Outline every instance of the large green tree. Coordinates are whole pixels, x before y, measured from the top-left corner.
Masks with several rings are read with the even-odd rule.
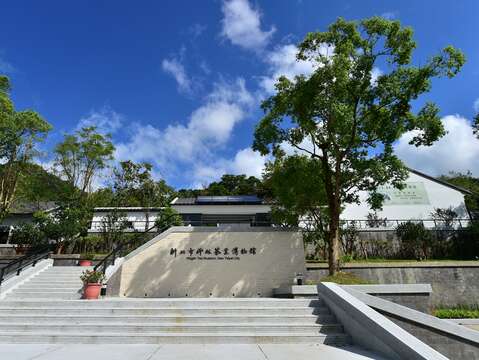
[[[418,67],[412,64],[412,52],[416,46],[411,28],[401,26],[399,22],[375,17],[360,21],[347,21],[341,18],[329,26],[328,31],[309,33],[299,46],[297,60],[311,62],[314,70],[310,76],[301,75],[291,79],[280,77],[276,84],[276,94],[263,102],[264,116],[256,127],[253,148],[263,153],[280,154],[281,145],[285,143],[310,157],[320,165],[321,170],[316,191],[324,191],[328,220],[329,270],[332,275],[339,270],[340,248],[340,215],[344,205],[359,201],[358,191],[367,191],[370,195],[368,200],[372,208],[380,208],[383,198],[377,191],[378,185],[389,183],[400,188],[407,175],[406,168],[393,152],[393,145],[405,132],[415,130],[411,145],[430,145],[444,134],[438,107],[432,103],[427,103],[417,112],[413,111],[411,103],[431,89],[431,79],[440,76],[454,77],[465,62],[464,55],[450,45]],[[375,78],[378,67],[384,72]]]
[[[2,162],[0,169],[0,218],[5,216],[13,202],[20,178],[24,172],[27,165],[32,159],[37,152],[37,144],[44,140],[46,136],[51,129],[51,125],[36,112],[31,110],[16,111],[13,103],[10,97],[10,83],[7,77],[0,75],[0,158]]]

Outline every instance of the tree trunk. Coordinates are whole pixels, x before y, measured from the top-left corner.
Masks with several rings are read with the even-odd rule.
[[[339,222],[339,213],[332,213],[329,226],[329,235],[328,233],[329,240],[329,254],[328,258],[329,268],[329,275],[334,275],[340,271],[340,245]]]

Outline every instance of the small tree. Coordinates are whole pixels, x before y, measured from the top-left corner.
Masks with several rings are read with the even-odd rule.
[[[173,197],[174,191],[164,180],[156,181],[151,176],[152,165],[148,163],[135,163],[131,161],[123,161],[118,168],[114,169],[113,175],[113,181],[112,188],[114,195],[113,201],[115,206],[140,206],[144,208],[146,217],[145,230],[150,227],[150,207],[157,207],[168,206]]]
[[[170,207],[165,207],[159,214],[155,221],[155,225],[158,231],[163,231],[168,228],[172,226],[180,226],[184,223],[181,217],[177,211]]]
[[[0,157],[2,164],[0,167],[0,220],[7,214],[14,199],[20,177],[24,172],[25,168],[28,163],[36,153],[36,147],[39,142],[43,141],[48,133],[51,129],[51,125],[46,121],[37,113],[31,110],[20,111],[16,111],[12,102],[9,96],[10,84],[7,77],[0,75]]]
[[[109,162],[113,157],[113,153],[115,149],[112,143],[109,139],[109,135],[103,135],[97,132],[95,127],[85,127],[73,134],[66,135],[63,141],[56,146],[55,151],[56,156],[54,164],[58,173],[71,184],[71,186],[79,190],[81,197],[85,197],[92,189],[92,184],[94,179],[102,169],[106,168]]]
[[[124,230],[132,227],[132,223],[126,218],[126,214],[122,211],[116,210],[118,209],[114,209],[101,219],[101,236],[103,240],[103,246],[109,251],[113,250],[119,244],[123,237]]]
[[[411,66],[412,51],[417,46],[412,37],[412,29],[402,27],[398,21],[390,21],[377,16],[357,22],[339,19],[325,32],[309,33],[299,47],[298,60],[310,62],[314,67],[311,76],[300,75],[291,80],[281,76],[276,84],[276,94],[263,102],[262,107],[266,114],[256,127],[253,148],[264,154],[271,152],[276,155],[284,143],[312,158],[311,166],[322,169],[318,174],[315,191],[323,194],[328,218],[329,270],[331,275],[339,270],[340,248],[340,215],[344,205],[359,202],[359,191],[368,191],[370,195],[368,201],[372,209],[380,208],[383,197],[377,190],[378,186],[388,183],[401,189],[408,173],[402,162],[394,155],[393,145],[404,133],[415,130],[415,134],[410,143],[416,145],[430,145],[445,133],[439,117],[439,110],[433,103],[426,103],[417,113],[413,112],[411,102],[431,89],[431,79],[440,76],[454,77],[465,62],[464,54],[450,46],[421,66]],[[375,78],[377,65],[389,69]]]

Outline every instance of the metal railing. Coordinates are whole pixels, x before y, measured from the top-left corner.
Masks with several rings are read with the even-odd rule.
[[[408,222],[422,224],[427,229],[438,231],[465,230],[469,226],[472,221],[471,219],[456,219],[450,220],[428,219],[370,219],[364,220],[341,220],[342,227],[347,228],[353,227],[360,231],[393,231],[401,224]]]
[[[26,268],[31,266],[34,267],[38,261],[45,259],[49,257],[52,251],[52,245],[48,245],[39,249],[38,249],[10,262],[6,265],[0,268],[0,286],[3,281],[11,277],[20,275],[21,271]]]
[[[394,231],[398,225],[406,222],[421,223],[427,229],[439,231],[462,230],[466,229],[472,222],[478,220],[464,219],[443,220],[435,219],[365,219],[351,220],[340,220],[341,228],[349,228],[353,227],[359,231]],[[253,218],[236,217],[229,217],[226,219],[216,219],[212,217],[195,220],[190,220],[186,219],[182,220],[184,226],[218,226],[216,227],[231,225],[248,225],[253,227],[258,226],[281,226],[281,224],[276,224],[269,220],[257,220]],[[155,221],[137,220],[130,220],[131,226],[123,230],[125,232],[154,232],[158,230],[153,226],[148,226]],[[102,232],[103,224],[101,221],[92,221],[88,232]],[[302,219],[299,224],[300,227],[307,227],[308,224],[313,222],[307,219]]]
[[[218,226],[242,224],[246,224],[250,226],[272,226],[272,221],[258,221],[254,219],[236,218],[228,218],[227,220],[223,219],[217,219],[219,220],[212,219],[190,220],[182,220],[183,226]],[[124,232],[156,232],[157,230],[154,225],[150,226],[156,222],[149,219],[149,221],[143,220],[127,220],[131,225],[121,230]],[[103,221],[92,221],[88,230],[89,232],[96,233],[105,231],[105,227]]]

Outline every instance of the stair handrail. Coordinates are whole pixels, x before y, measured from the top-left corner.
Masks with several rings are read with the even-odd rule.
[[[0,287],[2,282],[8,278],[11,274],[16,272],[16,276],[20,275],[21,271],[26,268],[30,266],[34,267],[38,261],[48,258],[52,252],[53,247],[52,244],[49,244],[25,255],[10,262],[6,265],[0,268]]]
[[[110,264],[114,265],[116,259],[123,248],[127,245],[129,245],[142,236],[151,232],[151,230],[157,229],[156,233],[158,234],[163,232],[169,229],[172,225],[168,224],[159,229],[157,228],[157,224],[154,225],[147,229],[141,232],[139,232],[127,242],[122,242],[103,258],[99,263],[94,266],[94,271],[98,271],[98,268],[104,275],[106,272],[106,270]],[[172,218],[179,215],[175,214],[172,214],[163,221],[167,221]]]

